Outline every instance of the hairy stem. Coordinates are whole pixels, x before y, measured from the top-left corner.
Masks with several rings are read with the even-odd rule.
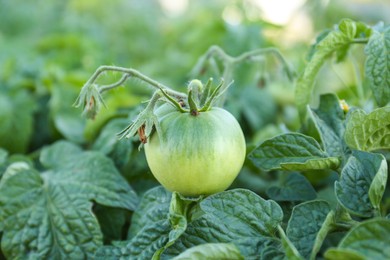
[[[122,75],[121,79],[116,82],[109,85],[106,85],[100,86],[100,88],[99,92],[102,93],[106,91],[110,90],[117,87],[121,85],[127,80],[129,76],[128,74],[123,74],[125,75]]]
[[[141,80],[158,89],[164,89],[166,93],[179,98],[185,98],[186,96],[185,94],[175,91],[168,87],[156,81],[136,70],[131,68],[126,68],[114,66],[100,66],[94,73],[86,83],[85,85],[90,85],[96,82],[102,73],[109,71],[118,72],[124,73],[120,80],[114,83],[109,85],[101,86],[99,90],[101,93],[119,86],[125,82],[128,78],[133,77],[137,78]]]

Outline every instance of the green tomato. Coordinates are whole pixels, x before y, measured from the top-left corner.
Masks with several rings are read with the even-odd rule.
[[[224,109],[214,107],[206,112],[201,112],[196,116],[186,113],[182,113],[174,109],[170,109],[171,105],[167,104],[157,109],[156,113],[158,117],[161,131],[153,133],[145,145],[146,159],[153,174],[160,183],[168,190],[175,191],[187,196],[193,196],[213,194],[227,189],[235,179],[242,167],[246,153],[246,148],[244,136],[240,126],[234,117]]]

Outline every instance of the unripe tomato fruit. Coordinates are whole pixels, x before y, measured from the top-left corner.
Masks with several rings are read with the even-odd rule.
[[[215,107],[206,112],[201,112],[195,116],[188,113],[182,113],[174,109],[169,109],[170,104],[166,104],[157,109],[156,114],[159,119],[161,133],[156,132],[152,134],[145,146],[146,159],[153,174],[160,183],[168,190],[178,192],[186,196],[193,196],[213,194],[227,189],[235,179],[242,167],[245,158],[246,148],[244,136],[240,126],[236,120],[230,113],[223,109]]]

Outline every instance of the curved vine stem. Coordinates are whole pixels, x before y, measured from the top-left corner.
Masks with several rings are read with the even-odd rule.
[[[158,82],[143,74],[137,70],[131,68],[127,68],[115,66],[100,66],[90,78],[85,85],[89,85],[94,83],[104,72],[110,71],[115,72],[119,72],[123,73],[122,78],[118,81],[112,84],[100,87],[100,93],[101,93],[119,86],[125,82],[128,78],[133,77],[137,78],[147,83],[151,86],[161,90],[163,89],[173,95],[179,97],[184,97],[186,96],[182,93],[175,91],[168,87]]]
[[[82,89],[74,105],[76,107],[83,106],[84,110],[83,114],[84,114],[89,118],[94,118],[100,109],[103,104],[104,107],[104,102],[101,94],[107,91],[123,85],[126,80],[132,77],[137,78],[155,88],[160,91],[166,96],[168,96],[174,100],[174,98],[179,99],[186,99],[187,95],[183,93],[174,90],[156,81],[136,70],[131,68],[126,68],[114,66],[100,66],[92,75],[85,84]],[[122,73],[121,78],[117,81],[111,84],[107,85],[102,85],[100,86],[96,83],[103,74],[109,71],[114,72],[118,72]]]
[[[223,86],[221,87],[221,91],[224,92],[230,82],[232,82],[233,77],[233,73],[236,65],[246,61],[253,62],[257,62],[259,58],[269,54],[275,56],[283,66],[284,70],[291,82],[295,76],[295,73],[291,69],[287,62],[282,55],[278,49],[274,48],[267,48],[259,49],[247,52],[235,57],[228,55],[223,49],[218,46],[213,45],[207,51],[199,60],[192,71],[192,75],[197,75],[202,74],[206,67],[206,64],[211,61],[214,67],[218,67],[214,64],[216,58],[222,62],[223,68],[222,78],[224,82]],[[227,95],[222,95],[217,104],[215,105],[223,106]]]

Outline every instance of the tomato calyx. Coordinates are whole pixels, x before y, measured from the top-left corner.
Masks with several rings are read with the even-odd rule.
[[[167,101],[175,107],[182,113],[189,113],[193,116],[198,116],[201,112],[205,112],[209,111],[212,107],[216,99],[222,95],[225,90],[221,91],[224,81],[223,83],[223,79],[220,84],[211,92],[212,78],[210,78],[204,87],[200,80],[194,79],[189,83],[188,88],[187,101],[181,100],[177,101],[162,90],[162,94],[166,97]]]
[[[191,116],[196,117],[200,115],[200,113],[210,111],[216,100],[222,95],[226,88],[221,91],[224,82],[222,81],[216,88],[212,90],[212,79],[209,79],[207,83],[204,86],[200,80],[194,79],[188,84],[188,94],[186,95],[182,93],[178,94],[168,89],[162,88],[155,92],[152,97],[148,102],[146,108],[138,114],[137,118],[128,126],[123,131],[118,134],[120,138],[129,138],[137,134],[141,142],[140,148],[147,143],[149,138],[155,130],[160,135],[161,131],[159,122],[161,115],[155,112],[165,103],[171,104],[175,110],[181,113],[189,113]]]

